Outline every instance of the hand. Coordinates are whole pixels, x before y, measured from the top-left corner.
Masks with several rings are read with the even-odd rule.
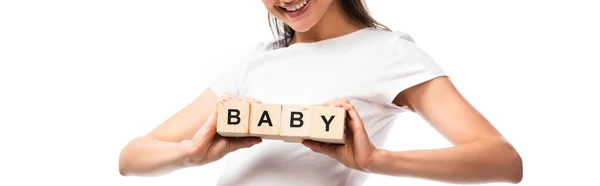
[[[343,107],[347,112],[346,123],[350,131],[346,133],[345,143],[344,145],[336,144],[329,144],[308,140],[304,141],[301,143],[315,152],[324,154],[339,161],[347,167],[365,172],[369,172],[369,168],[375,156],[380,151],[371,142],[365,129],[362,121],[354,107],[347,99],[335,99],[320,105],[323,106],[328,106]]]
[[[196,133],[191,140],[185,140],[181,142],[187,157],[184,162],[189,165],[202,165],[213,162],[220,159],[229,153],[243,148],[247,148],[259,143],[262,142],[261,138],[256,137],[224,138],[216,133],[217,123],[217,109],[215,109],[204,124]],[[224,94],[217,102],[224,100],[239,101],[255,102],[259,103],[260,102],[251,98],[235,96],[228,94]]]

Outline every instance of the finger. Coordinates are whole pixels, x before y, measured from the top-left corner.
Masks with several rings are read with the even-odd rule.
[[[240,138],[225,138],[223,139],[227,141],[227,152],[232,152],[238,150],[238,149],[247,148],[260,143],[262,142],[262,139],[258,137],[242,137]]]
[[[217,123],[217,113],[218,113],[216,109],[214,109],[206,121],[203,125],[194,136],[193,139],[199,139],[197,140],[206,139],[212,139],[216,133]]]
[[[348,110],[348,114],[350,115],[348,123],[347,122],[349,130],[350,128],[350,133],[349,138],[351,138],[352,144],[356,147],[357,153],[365,153],[362,151],[367,150],[373,148],[373,146],[369,138],[369,136],[362,121],[359,116],[358,113],[352,105],[347,103],[342,103],[341,106]]]
[[[241,99],[237,96],[227,93],[224,93],[220,98],[221,101],[242,101],[242,99]]]
[[[232,96],[228,98],[230,102],[231,101],[244,101],[242,99],[237,96]]]
[[[346,120],[353,121],[360,121],[361,119],[358,113],[353,105],[349,103],[345,103],[341,102],[333,105],[331,106],[338,107],[344,108],[347,111],[347,115]]]
[[[219,102],[226,101],[230,100],[232,96],[231,95],[227,93],[223,93],[217,100],[216,102],[218,103]]]
[[[348,120],[348,126],[350,129],[353,135],[360,139],[358,140],[363,140],[362,138],[368,137],[368,135],[365,128],[363,123],[355,108],[352,104],[346,103],[341,103],[334,105],[344,108],[347,112],[349,117],[345,118]]]
[[[334,146],[327,144],[315,141],[309,140],[304,140],[303,139],[302,144],[310,149],[315,152],[327,155],[330,157],[335,158],[335,150],[336,146]]]
[[[223,93],[222,97],[220,98],[223,100],[229,100],[234,96],[228,93]]]
[[[243,101],[254,103],[261,103],[261,102],[255,99],[247,97],[237,97]]]
[[[351,104],[350,100],[346,98],[341,98],[339,101],[343,103],[346,103]]]
[[[336,98],[334,99],[333,99],[324,103],[323,105],[328,106],[333,106],[340,103],[350,103],[348,104],[352,103],[348,100],[350,99],[344,98]]]
[[[323,103],[322,105],[325,106],[331,106],[341,102],[341,98],[336,98],[332,99]]]
[[[353,105],[346,103],[341,103],[342,107],[346,109],[348,112],[348,113],[350,120],[348,124],[349,128],[353,131],[354,134],[356,134],[356,132],[365,132],[366,135],[366,133],[363,122],[362,121],[356,110]]]

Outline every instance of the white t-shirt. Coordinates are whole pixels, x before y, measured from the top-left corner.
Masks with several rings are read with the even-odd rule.
[[[374,145],[380,147],[387,137],[390,125],[394,123],[397,115],[408,110],[392,104],[397,94],[407,88],[434,78],[447,75],[434,60],[418,47],[409,35],[398,31],[393,32],[371,28],[365,28],[343,36],[312,43],[298,43],[285,48],[274,49],[270,42],[261,43],[249,56],[221,75],[210,87],[218,96],[225,92],[257,99],[264,103],[291,104],[300,104],[309,105],[321,103],[336,98],[348,98],[356,108]],[[228,162],[224,173],[219,181],[219,185],[236,186],[262,186],[281,185],[316,186],[361,185],[366,179],[367,174],[347,168],[339,162],[324,155],[316,153],[299,143],[290,143],[277,140],[263,140],[263,142],[250,148],[238,150],[228,155]]]

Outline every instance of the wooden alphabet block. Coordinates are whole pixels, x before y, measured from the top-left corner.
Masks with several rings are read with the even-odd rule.
[[[217,104],[218,109],[217,128],[217,133],[225,137],[241,137],[249,135],[248,130],[248,125],[250,109],[250,103],[246,102],[222,101]]]
[[[250,136],[255,136],[268,139],[278,139],[280,132],[281,113],[282,105],[280,104],[251,103],[250,106],[249,132]]]
[[[300,142],[305,139],[310,139],[311,135],[310,127],[311,115],[312,106],[294,105],[282,105],[281,125],[280,134],[282,140],[288,142]]]
[[[314,106],[313,105],[312,110],[310,125],[311,135],[311,139],[315,141],[326,142],[326,143],[345,144],[345,124],[346,110],[342,108],[338,107]]]

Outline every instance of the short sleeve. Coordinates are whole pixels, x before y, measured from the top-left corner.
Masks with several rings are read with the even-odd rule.
[[[253,45],[247,49],[242,52],[241,57],[236,58],[234,63],[224,71],[210,84],[209,88],[219,97],[226,93],[233,95],[239,95],[242,83],[243,74],[247,72],[246,71],[248,63],[247,62],[257,55],[270,49],[271,43],[267,42],[260,42],[257,44]]]
[[[406,89],[438,77],[447,76],[446,72],[438,65],[434,59],[419,47],[416,44],[411,36],[398,32],[393,32],[391,35],[391,39],[387,39],[387,47],[382,64],[378,69],[376,83],[374,87],[375,94],[379,96],[383,100],[384,104],[391,104],[398,94]]]

